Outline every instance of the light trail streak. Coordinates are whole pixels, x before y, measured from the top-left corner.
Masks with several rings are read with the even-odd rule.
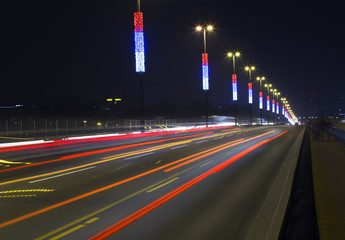
[[[82,165],[57,171],[47,173],[33,176],[24,178],[22,178],[0,183],[0,186],[23,181],[49,176],[70,171],[77,169],[80,169],[86,167],[97,165],[103,163],[109,162],[115,160],[126,157],[149,152],[165,148],[176,145],[177,144],[183,144],[187,142],[190,142],[190,140],[186,140],[180,142],[161,145],[154,147],[146,149],[135,151],[134,151],[127,153],[119,154],[103,160],[86,164]]]
[[[132,223],[153,210],[157,208],[163,204],[191,187],[206,178],[212,174],[220,171],[226,167],[250,152],[266,143],[271,141],[278,137],[287,132],[286,131],[276,136],[265,140],[256,144],[242,152],[230,158],[224,162],[213,168],[201,175],[186,183],[162,197],[120,221],[96,235],[90,238],[89,240],[100,240],[105,239],[109,237]]]
[[[91,155],[104,153],[114,151],[140,146],[141,146],[169,141],[173,140],[182,139],[190,137],[193,137],[200,136],[208,134],[209,133],[200,133],[202,134],[198,134],[187,136],[178,137],[166,139],[147,142],[132,144],[105,149],[93,151],[82,153],[74,154],[61,157],[58,159],[51,160],[43,162],[35,163],[33,163],[29,165],[22,166],[6,169],[0,170],[0,173],[5,172],[12,171],[24,168],[30,167],[47,164],[66,160],[76,158],[87,156]]]
[[[271,133],[275,131],[271,131],[266,133],[265,133],[251,138],[239,141],[232,142],[219,146],[219,148],[213,151],[211,151],[205,154],[195,158],[189,160],[174,166],[168,169],[164,170],[164,172],[168,172],[185,165],[198,160],[207,156],[211,155],[215,153],[226,149],[233,146],[247,142],[261,137]]]
[[[46,147],[70,144],[88,142],[108,141],[115,140],[120,140],[136,138],[158,136],[171,135],[179,133],[189,133],[199,131],[209,130],[213,130],[225,128],[232,128],[232,126],[225,126],[220,127],[214,126],[216,127],[202,128],[196,128],[181,130],[170,131],[148,132],[142,133],[118,134],[112,134],[109,136],[105,135],[81,137],[72,138],[67,140],[63,140],[45,141],[41,140],[26,142],[10,143],[6,144],[0,144],[0,152],[15,151],[26,150],[30,149]],[[8,144],[12,144],[9,147]],[[207,134],[206,132],[202,134]]]
[[[221,145],[221,146],[216,147],[190,156],[170,163],[161,166],[150,170],[134,176],[117,182],[101,188],[92,191],[72,198],[66,200],[49,206],[33,212],[24,215],[13,219],[6,222],[0,223],[0,228],[2,228],[13,224],[27,219],[38,215],[57,208],[85,198],[101,192],[112,188],[120,185],[134,180],[150,174],[158,171],[190,158],[213,150],[223,146],[225,145]],[[275,131],[271,131],[264,134],[265,135],[273,132]],[[242,140],[241,138],[240,140],[232,141],[234,142]],[[2,182],[0,185],[3,184]],[[106,160],[109,161],[111,160]]]
[[[149,148],[130,152],[128,153],[119,154],[107,157],[100,161],[98,161],[82,165],[57,171],[47,173],[33,176],[24,178],[17,179],[9,181],[4,182],[0,182],[0,186],[23,181],[30,180],[42,177],[50,176],[56,174],[62,173],[82,168],[96,165],[123,158],[135,155],[140,154],[151,152],[157,150],[163,149],[169,147],[183,144],[192,142],[193,141],[199,140],[201,138],[195,138],[197,139],[190,140],[186,140],[173,143],[170,143]],[[213,150],[211,149],[195,154],[191,156],[181,159],[170,164],[169,166],[176,163],[183,161],[190,158],[204,153]],[[224,146],[228,144],[233,143],[232,142],[213,148],[214,149]],[[270,131],[271,132],[269,132],[262,135],[268,134],[275,131]],[[233,142],[240,141],[241,140],[237,140]],[[224,134],[229,134],[227,133],[221,133]],[[32,165],[28,165],[28,166],[32,166],[33,164]],[[207,136],[205,137],[209,137],[211,136]]]

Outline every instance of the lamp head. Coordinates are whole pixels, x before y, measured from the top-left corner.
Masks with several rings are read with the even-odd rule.
[[[202,26],[197,26],[196,29],[196,31],[201,31],[202,30]]]

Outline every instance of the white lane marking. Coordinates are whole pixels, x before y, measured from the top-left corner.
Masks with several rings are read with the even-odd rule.
[[[148,153],[147,153],[135,156],[126,158],[124,158],[124,160],[128,160],[141,157],[152,154],[155,152],[150,152]]]
[[[175,147],[169,148],[172,149],[176,149],[188,146],[188,144],[184,145],[183,145]]]
[[[199,166],[199,167],[203,167],[211,163],[213,161],[210,161],[206,163]]]
[[[204,143],[204,142],[208,142],[208,140],[201,140],[203,141],[194,142],[197,144]]]
[[[116,171],[121,169],[129,165],[130,165],[130,163],[126,163],[128,164],[125,164],[114,170]]]
[[[216,139],[221,139],[225,136],[220,136],[222,137],[213,138]]]
[[[59,177],[71,174],[78,172],[79,172],[91,169],[96,167],[97,166],[93,166],[86,168],[77,170],[75,171],[69,172],[62,174],[57,175],[45,178],[33,181],[28,182],[30,183],[34,183],[46,180],[49,180],[50,179]]]

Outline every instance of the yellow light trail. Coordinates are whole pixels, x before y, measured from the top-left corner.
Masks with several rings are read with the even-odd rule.
[[[91,163],[85,164],[70,168],[64,169],[57,171],[47,173],[28,177],[24,178],[17,179],[0,183],[0,186],[7,185],[13,183],[30,180],[38,178],[45,177],[70,171],[82,168],[96,165],[104,163],[122,158],[128,157],[136,155],[150,152],[170,147],[180,145],[186,144],[191,142],[206,138],[217,137],[223,135],[229,134],[229,132],[226,132],[208,136],[195,138],[195,139],[179,141],[179,142],[165,144],[140,150],[133,151],[125,153],[113,155],[108,157],[102,158],[103,160],[98,161]]]

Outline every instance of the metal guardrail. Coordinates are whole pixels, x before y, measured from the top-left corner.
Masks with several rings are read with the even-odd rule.
[[[333,135],[340,141],[344,144],[345,144],[345,131],[341,129],[333,127]]]
[[[74,135],[87,134],[87,135],[113,133],[121,133],[150,130],[169,128],[184,125],[182,126],[191,125],[197,125],[204,124],[198,119],[192,120],[178,119],[180,120],[157,118],[152,120],[145,120],[144,124],[140,126],[140,120],[135,119],[117,120],[78,119],[36,119],[8,120],[0,119],[0,141],[4,142],[18,140],[29,140],[39,138],[43,138],[49,140],[70,137]]]

